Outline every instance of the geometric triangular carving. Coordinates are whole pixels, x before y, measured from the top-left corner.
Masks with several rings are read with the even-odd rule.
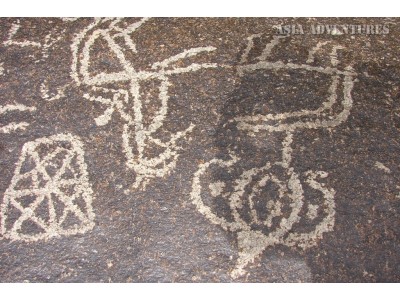
[[[89,183],[87,169],[84,160],[83,146],[78,138],[70,134],[59,134],[25,143],[22,149],[20,157],[17,163],[11,183],[5,193],[0,212],[1,222],[1,235],[5,238],[30,242],[57,236],[64,236],[87,232],[94,227],[94,215],[92,207],[92,196],[93,192]],[[16,209],[21,215],[17,218],[9,218],[9,212]],[[79,198],[84,205],[77,205],[75,200]],[[30,168],[25,167],[30,164]]]

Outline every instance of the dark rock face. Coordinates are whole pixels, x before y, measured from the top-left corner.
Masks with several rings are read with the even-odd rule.
[[[219,18],[91,19],[0,19],[0,282],[399,282],[400,147],[399,60],[400,24],[397,19],[340,18],[300,19]],[[332,33],[312,34],[312,25],[338,25]],[[296,32],[279,32],[276,25],[296,25]],[[363,25],[361,32],[342,31],[346,24]],[[388,27],[388,32],[369,34],[375,25]]]

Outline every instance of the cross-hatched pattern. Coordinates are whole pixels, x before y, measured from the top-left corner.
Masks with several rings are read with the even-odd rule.
[[[17,163],[11,183],[5,193],[1,209],[1,235],[12,240],[36,241],[53,237],[84,233],[93,228],[94,224],[94,214],[92,208],[92,191],[88,178],[82,144],[77,137],[67,134],[61,134],[42,138],[24,144],[20,157]]]

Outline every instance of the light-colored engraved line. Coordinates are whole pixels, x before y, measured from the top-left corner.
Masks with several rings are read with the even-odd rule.
[[[111,116],[116,109],[122,109],[122,106],[118,98],[120,94],[117,92],[113,95],[113,99],[105,98],[101,96],[97,96],[97,97],[86,94],[82,96],[90,101],[97,102],[107,105],[107,107],[103,113],[103,114],[98,117],[95,118],[95,121],[98,126],[103,126],[107,124],[111,120]],[[131,120],[129,115],[125,114],[123,110],[120,111],[121,115],[124,120],[128,122]]]
[[[102,97],[93,97],[88,94],[84,97],[92,101],[98,101],[109,106],[106,110],[104,114],[96,119],[97,125],[104,125],[109,121],[115,107],[120,112],[123,119],[128,123],[124,125],[123,136],[123,150],[127,158],[127,165],[132,168],[137,172],[137,179],[134,188],[137,188],[141,183],[145,186],[148,182],[144,179],[149,176],[163,176],[169,172],[169,170],[175,166],[175,161],[165,165],[166,160],[172,158],[177,158],[176,151],[171,151],[171,147],[174,150],[176,141],[185,135],[193,129],[194,125],[189,126],[186,130],[176,133],[167,143],[163,143],[157,139],[153,138],[149,135],[160,127],[166,114],[167,96],[166,92],[167,84],[161,84],[160,89],[160,97],[162,101],[162,105],[151,125],[147,129],[142,126],[135,127],[135,131],[139,133],[135,135],[135,140],[139,156],[135,156],[132,151],[132,147],[130,144],[130,132],[129,127],[138,125],[134,120],[141,120],[141,102],[134,99],[134,118],[124,112],[123,102],[127,102],[128,94],[122,90],[114,93],[113,100]],[[146,138],[157,144],[167,148],[158,158],[154,158],[148,159],[143,157],[143,153],[145,145]],[[154,167],[164,163],[163,171]],[[120,100],[120,96],[124,96],[124,100]],[[97,88],[106,91],[110,90],[102,88]],[[138,92],[131,93],[138,95]]]
[[[261,231],[248,230],[244,230],[237,233],[239,252],[239,258],[234,270],[230,274],[234,278],[245,274],[244,269],[248,264],[254,262],[255,258],[259,257],[266,248],[282,242],[284,236],[299,219],[298,215],[303,204],[303,191],[296,174],[293,174],[288,184],[289,188],[292,192],[289,196],[293,200],[290,206],[292,210],[288,218],[282,218],[279,225],[276,230],[272,232],[266,237]]]
[[[68,196],[64,193],[58,190],[58,194],[62,200],[66,207],[63,214],[60,218],[58,222],[60,224],[58,224],[60,227],[65,220],[69,212],[73,212],[78,219],[83,223],[85,223],[87,218],[85,214],[81,211],[77,205],[72,202],[72,201],[76,199],[76,194],[71,197]]]
[[[128,81],[132,79],[138,79],[135,70],[131,64],[127,60],[121,48],[120,47],[109,34],[107,30],[95,30],[88,40],[85,44],[82,52],[82,56],[80,71],[83,77],[83,83],[90,85],[100,85],[106,83],[121,81]],[[124,70],[119,73],[110,73],[112,74],[103,73],[99,74],[92,79],[89,72],[90,49],[94,43],[99,37],[104,38],[107,42],[111,50],[117,57],[120,63]],[[79,82],[79,75],[78,77],[76,73],[76,77]],[[78,62],[76,59],[76,64]]]
[[[253,263],[256,257],[257,257],[269,246],[273,246],[275,243],[275,241],[266,237],[261,231],[255,231],[246,230],[237,232],[237,238],[239,250],[239,257],[236,264],[235,268],[230,273],[232,278],[236,278],[245,274],[244,268],[250,263]]]
[[[213,223],[220,225],[223,229],[231,231],[237,231],[238,243],[240,251],[238,260],[235,269],[231,272],[231,276],[235,278],[243,274],[245,266],[257,257],[269,246],[279,243],[283,243],[283,237],[291,229],[294,224],[300,220],[299,214],[303,205],[303,190],[297,175],[290,168],[286,169],[290,178],[287,185],[291,193],[288,193],[283,183],[278,180],[274,175],[266,175],[258,184],[260,186],[253,190],[253,194],[264,185],[267,180],[271,180],[280,186],[280,197],[286,194],[292,199],[290,206],[292,211],[288,217],[281,220],[278,228],[267,236],[260,232],[252,230],[250,226],[240,215],[239,211],[243,206],[243,197],[247,186],[254,181],[254,176],[262,172],[266,172],[270,169],[270,165],[268,164],[261,168],[253,168],[244,172],[235,182],[234,192],[229,197],[229,202],[232,214],[234,218],[234,222],[229,222],[213,213],[210,208],[203,203],[201,199],[201,187],[200,178],[213,163],[225,167],[229,167],[238,161],[236,157],[229,161],[225,161],[214,159],[207,163],[201,165],[195,175],[193,180],[191,197],[192,201],[203,215]],[[291,151],[292,133],[289,132],[283,142],[282,161],[279,165],[286,166],[291,162]],[[263,224],[270,225],[273,217],[281,215],[280,204],[276,203],[273,215],[266,220]],[[254,210],[252,215],[254,223],[260,223]],[[251,195],[248,200],[251,208],[253,207]]]
[[[245,188],[253,181],[253,177],[260,173],[269,169],[271,164],[266,164],[263,168],[254,168],[245,171],[241,174],[240,178],[235,181],[235,189],[234,187],[235,192],[230,196],[229,200],[231,211],[236,223],[241,228],[245,230],[251,230],[248,224],[241,217],[239,211],[243,206],[243,195],[245,192]]]
[[[266,219],[266,220],[262,223],[268,227],[271,227],[273,218],[277,217],[282,216],[282,203],[279,201],[275,201],[270,200],[267,204],[267,208],[269,209],[269,214]],[[279,197],[281,198],[284,196],[280,193],[282,193],[283,189],[280,189],[279,192]]]
[[[10,104],[8,105],[0,106],[0,115],[10,112],[15,111],[22,111],[20,112],[28,111],[32,112],[36,110],[36,107],[31,107],[20,104]],[[1,127],[0,128],[0,133],[5,133],[5,134],[13,132],[19,130],[25,130],[29,125],[30,124],[26,122],[22,122],[16,123],[18,122],[13,122],[8,124]]]
[[[268,246],[271,246],[277,243],[282,243],[284,235],[289,232],[293,225],[300,220],[299,214],[303,205],[304,199],[302,186],[297,175],[290,169],[287,171],[290,178],[287,184],[291,193],[288,193],[289,198],[292,200],[290,205],[291,209],[289,217],[281,219],[278,227],[267,236],[257,231],[251,230],[250,226],[241,218],[238,210],[242,207],[242,200],[245,188],[252,180],[252,177],[259,171],[263,171],[269,167],[268,163],[265,168],[254,168],[244,172],[235,187],[235,191],[230,198],[232,212],[236,222],[242,228],[244,228],[243,231],[238,233],[238,242],[240,250],[238,260],[235,269],[231,272],[231,276],[235,278],[240,275],[244,274],[244,268],[248,263],[253,262],[255,258],[259,256]]]
[[[339,62],[338,57],[337,51],[340,50],[345,49],[344,47],[337,45],[338,46],[334,46],[330,55],[331,61],[332,66],[337,66]]]
[[[24,122],[17,123],[13,122],[1,127],[0,128],[0,133],[10,133],[19,130],[24,130],[31,124]]]
[[[220,181],[216,181],[218,182],[213,182],[209,184],[209,188],[212,196],[215,197],[222,195],[225,185],[225,183]]]
[[[50,33],[46,35],[43,43],[30,41],[18,41],[14,40],[14,38],[20,28],[19,20],[17,20],[16,23],[12,24],[11,28],[10,28],[7,40],[2,43],[6,46],[10,46],[29,47],[36,47],[41,48],[42,57],[41,60],[37,60],[36,62],[38,62],[46,58],[48,58],[49,54],[49,48],[64,37],[63,36],[62,34],[66,31],[64,29],[61,33],[57,33],[56,37],[54,37],[54,34]]]
[[[176,151],[176,141],[184,136],[193,130],[194,126],[192,123],[186,130],[182,131],[176,133],[166,145],[166,150],[157,157],[153,158],[141,158],[136,162],[127,160],[127,164],[130,165],[134,169],[137,174],[137,179],[132,188],[138,188],[141,184],[143,189],[149,182],[148,178],[159,177],[163,177],[168,174],[169,174],[171,170],[175,168],[177,159],[179,155]],[[168,164],[165,163],[168,159],[172,160]],[[156,167],[160,165],[160,169]]]
[[[245,122],[239,122],[237,126],[241,130],[245,130],[250,131],[257,132],[261,130],[265,130],[273,132],[284,131],[292,131],[298,128],[306,128],[310,129],[321,128],[328,128],[337,126],[343,122],[348,118],[353,102],[351,95],[355,80],[352,76],[345,76],[343,80],[343,99],[342,104],[343,108],[341,112],[331,116],[322,117],[313,121],[305,122],[300,121],[294,122],[290,124],[282,124],[278,123],[275,125],[270,125],[266,124],[256,125]]]
[[[170,57],[160,62],[157,62],[152,65],[152,69],[156,69],[159,68],[164,69],[168,67],[171,64],[182,59],[191,57],[197,55],[202,52],[210,52],[216,50],[216,48],[214,47],[208,46],[210,47],[204,47],[192,48],[188,50],[184,50],[184,51],[176,55]]]
[[[175,146],[176,141],[184,136],[189,132],[193,130],[194,126],[192,123],[186,130],[178,132],[173,136],[169,142],[165,144],[167,149],[158,157],[154,158],[147,159],[143,158],[143,155],[140,156],[141,162],[138,166],[143,167],[154,167],[158,165],[164,163],[165,165],[165,161],[169,158],[176,155]],[[149,172],[151,173],[156,172],[160,172],[160,170],[147,170],[146,173]],[[140,169],[136,170],[140,173],[142,173]]]
[[[79,45],[81,42],[85,37],[88,32],[101,22],[101,18],[96,18],[94,22],[93,22],[87,27],[76,35],[71,45],[72,54],[71,77],[73,78],[77,85],[81,85],[81,81],[79,79],[78,71]]]
[[[113,38],[119,37],[123,37],[128,47],[133,53],[137,53],[136,46],[135,44],[134,44],[130,35],[132,33],[144,23],[148,21],[150,19],[148,18],[142,18],[141,20],[128,26],[127,28],[123,29],[120,28],[115,25],[112,24],[111,27],[121,32],[114,34]],[[116,20],[118,21],[113,24],[116,24],[120,20]]]
[[[328,97],[319,108],[312,110],[304,110],[288,113],[248,116],[234,118],[228,122],[237,122],[237,129],[257,132],[262,129],[271,132],[283,131],[287,134],[282,142],[282,160],[273,164],[283,167],[283,171],[288,178],[287,182],[283,182],[278,179],[281,174],[276,175],[272,173],[274,169],[268,161],[264,167],[245,170],[233,184],[233,192],[224,194],[220,190],[216,191],[214,183],[209,184],[212,197],[222,196],[227,198],[234,221],[230,222],[223,218],[216,215],[209,206],[202,202],[200,178],[213,163],[228,169],[236,162],[214,159],[201,165],[193,178],[191,198],[197,209],[208,219],[213,223],[219,225],[225,230],[236,232],[239,251],[239,258],[235,267],[231,274],[233,278],[245,274],[244,268],[262,253],[267,247],[280,244],[292,247],[296,246],[304,249],[315,245],[325,232],[333,231],[335,213],[334,190],[327,187],[316,179],[328,177],[328,173],[320,171],[306,171],[306,183],[313,189],[322,194],[322,204],[307,203],[305,216],[299,216],[305,204],[303,187],[298,175],[291,166],[293,135],[295,129],[302,128],[331,128],[339,125],[348,118],[353,102],[351,94],[354,85],[356,74],[350,66],[343,71],[330,67],[324,68],[301,64],[265,61],[280,39],[274,39],[264,50],[262,55],[257,58],[260,62],[237,67],[238,73],[241,77],[245,72],[251,72],[259,69],[274,70],[305,70],[330,75],[332,82],[328,91]],[[268,181],[275,183],[278,187],[278,199],[274,199],[267,202],[268,215],[263,222],[259,217],[255,204],[256,197],[260,196]],[[318,224],[314,226],[314,231],[298,233],[292,230],[294,226],[304,219],[312,220],[318,219]],[[275,229],[266,234],[254,229],[253,225],[264,225],[272,228],[272,219],[281,216],[279,223]],[[243,54],[241,62],[247,62],[249,53],[254,47],[254,38],[261,35],[255,35],[248,38],[248,45]],[[289,199],[290,215],[284,217],[282,210],[282,198]],[[324,42],[319,44],[310,51],[307,63],[313,62],[315,52],[328,43]],[[331,52],[331,62],[333,66],[337,66],[337,50],[344,48],[336,45]],[[243,208],[250,208],[250,221],[242,215]],[[341,110],[337,113],[333,106],[340,106]],[[338,101],[338,96],[342,96],[344,100]],[[290,119],[306,117],[302,120]]]
[[[317,177],[324,178],[328,177],[328,173],[321,171],[315,172],[309,171],[305,173],[308,177],[306,181],[310,187],[322,193],[324,201],[324,205],[319,207],[323,207],[323,211],[325,215],[322,221],[316,225],[315,229],[311,232],[307,233],[299,233],[291,232],[286,239],[281,242],[289,246],[297,246],[304,249],[314,246],[317,242],[317,240],[322,238],[323,233],[327,232],[332,231],[334,226],[335,220],[335,204],[334,200],[335,190],[327,188],[324,184],[317,181]]]
[[[206,63],[200,64],[194,63],[190,65],[191,66],[180,68],[176,68],[172,70],[168,70],[163,72],[161,71],[158,76],[163,75],[171,75],[184,73],[197,71],[201,69],[216,68],[218,68],[218,65],[215,63]]]
[[[105,39],[110,47],[110,48],[114,53],[117,57],[123,67],[128,74],[136,74],[136,72],[132,65],[126,58],[122,49],[121,48],[110,35],[107,30],[97,30],[99,31],[95,31],[95,32],[91,38],[93,38],[97,39],[96,33],[97,33]],[[86,47],[90,47],[91,45],[92,44],[88,43],[87,42]],[[84,71],[87,72],[87,70]]]
[[[45,36],[45,41],[42,48],[42,58],[47,58],[49,55],[48,51],[51,45],[53,45],[57,40],[57,39],[54,41],[51,40],[51,33],[50,33]],[[58,38],[59,40],[61,37],[61,33]]]
[[[131,37],[128,35],[125,34],[123,35],[125,42],[132,52],[136,53],[137,52],[136,47],[136,46],[133,42]]]
[[[317,45],[310,50],[309,51],[308,57],[306,63],[313,63],[315,59],[314,57],[315,53],[321,49],[321,48],[329,43],[329,41],[325,41],[323,42],[318,42]]]
[[[50,226],[48,227],[52,228],[49,230],[54,233],[56,233],[57,231],[56,225],[57,223],[57,219],[56,210],[53,201],[50,200],[52,199],[48,199],[48,204],[49,220],[48,222]],[[52,234],[54,235],[56,234]]]
[[[23,222],[29,219],[33,219],[34,222],[42,228],[45,229],[46,227],[44,223],[39,221],[34,214],[35,210],[44,199],[44,195],[39,195],[33,203],[28,206],[30,207],[24,208],[17,202],[13,199],[12,199],[11,203],[12,203],[14,207],[20,210],[22,214],[21,215],[15,222],[13,225],[12,229],[10,230],[12,235],[17,236],[18,232],[21,228]]]
[[[3,114],[7,112],[14,111],[30,111],[32,112],[36,110],[36,107],[31,107],[20,104],[10,104],[8,105],[0,106],[0,114]]]
[[[335,213],[334,190],[326,188],[323,184],[316,181],[317,177],[325,178],[327,173],[310,171],[306,173],[308,177],[306,181],[310,187],[322,193],[323,205],[308,204],[306,217],[312,221],[317,217],[321,206],[324,217],[312,232],[304,233],[291,232],[291,228],[301,220],[300,212],[304,204],[304,192],[298,176],[290,166],[292,158],[293,131],[297,128],[306,128],[333,127],[338,125],[348,118],[352,104],[351,92],[355,81],[355,74],[351,68],[346,68],[344,72],[333,68],[312,67],[308,65],[296,64],[285,64],[281,62],[259,62],[259,63],[238,67],[239,75],[259,69],[303,69],[331,75],[332,79],[327,100],[316,110],[303,110],[291,113],[248,116],[235,118],[238,129],[256,132],[260,130],[277,131],[286,131],[286,136],[282,143],[282,161],[276,163],[284,168],[290,178],[287,183],[287,187],[272,174],[268,174],[269,164],[261,168],[254,168],[243,172],[239,179],[235,181],[234,191],[228,196],[231,212],[234,218],[234,222],[229,222],[213,213],[211,209],[202,202],[201,195],[200,177],[212,163],[228,167],[226,162],[215,159],[200,166],[194,177],[191,197],[198,210],[209,219],[212,223],[220,225],[224,230],[237,231],[237,236],[239,251],[239,258],[235,268],[230,275],[235,278],[245,273],[244,268],[264,251],[264,249],[275,244],[283,244],[291,247],[296,246],[303,248],[311,247],[322,237],[323,233],[333,230]],[[289,217],[281,218],[280,223],[275,230],[266,235],[259,231],[252,230],[249,224],[241,216],[241,210],[244,206],[245,189],[263,172],[267,172],[252,188],[251,192],[247,199],[249,203],[251,223],[261,225],[272,226],[272,218],[282,215],[280,199],[285,195],[289,196],[291,211]],[[279,199],[267,202],[268,216],[263,222],[259,219],[255,206],[254,199],[266,185],[267,181],[273,182],[279,186]],[[343,92],[342,111],[334,113],[332,108],[337,102],[339,85],[342,77]],[[298,121],[286,124],[279,123],[286,119],[303,116],[312,117],[316,120]],[[248,54],[254,46],[251,38],[241,61],[246,63]],[[213,197],[221,195],[221,191],[213,192],[214,185],[210,183],[209,187]],[[264,49],[267,54],[260,59],[266,59],[274,45],[270,43],[270,48]],[[276,124],[257,124],[257,122],[267,122],[275,119]],[[337,64],[334,59],[330,61],[333,65]],[[337,50],[342,48],[337,46]]]
[[[123,18],[119,17],[107,17],[105,18],[101,18],[101,19],[103,23],[107,21],[111,21],[108,26],[108,28],[114,30],[112,31],[116,31],[119,33],[115,33],[114,36],[121,33],[124,29],[116,25],[121,22]],[[141,21],[143,19],[142,17]],[[120,36],[122,36],[121,34]]]
[[[246,49],[245,49],[240,61],[240,63],[246,63],[248,61],[248,57],[251,50],[253,49],[254,45],[254,39],[263,35],[261,34],[255,34],[248,37],[247,40],[248,41]]]
[[[142,109],[142,103],[140,99],[140,86],[139,81],[135,80],[131,82],[131,86],[130,93],[132,94],[133,98],[134,121],[134,126],[136,135],[135,138],[137,146],[137,150],[139,153],[139,159],[142,159],[143,155],[143,152],[145,145],[146,134],[144,130],[143,118]],[[134,160],[128,161],[131,165],[135,165]]]
[[[292,149],[291,145],[293,141],[293,136],[292,132],[288,131],[284,140],[282,143],[282,163],[281,163],[284,168],[288,169],[290,165],[292,158]]]
[[[385,173],[390,174],[391,172],[391,170],[382,163],[378,161],[375,162],[375,167],[378,169],[383,170]]]
[[[168,108],[168,102],[169,98],[168,93],[168,88],[171,84],[166,80],[163,80],[160,85],[159,90],[159,98],[161,101],[161,106],[156,113],[154,118],[153,119],[151,124],[149,125],[147,129],[143,128],[145,135],[148,136],[157,131],[162,126],[167,114]],[[136,99],[140,101],[139,98],[134,98]]]
[[[129,25],[124,29],[120,29],[121,33],[120,34],[116,34],[115,36],[124,35],[128,35],[132,33],[151,18],[147,17],[143,17],[145,18],[141,18],[140,20]],[[118,22],[120,21],[119,19]]]
[[[12,24],[12,25],[9,31],[8,38],[7,40],[2,43],[6,46],[11,46],[13,45],[22,47],[26,47],[30,46],[35,47],[41,47],[41,44],[37,42],[27,41],[18,42],[20,41],[14,41],[13,38],[18,31],[20,27],[19,21],[16,23]]]
[[[56,34],[58,35],[54,38],[54,34],[50,33],[46,35],[44,45],[43,43],[42,50],[42,59],[44,59],[48,57],[49,55],[49,51],[50,47],[63,38],[63,33],[65,32],[65,28],[62,32]]]
[[[330,75],[336,75],[355,76],[356,74],[350,71],[342,71],[332,67],[328,67],[324,68],[325,67],[312,66],[305,64],[285,63],[281,61],[273,62],[265,61],[261,61],[256,63],[247,65],[242,65],[237,67],[239,74],[243,74],[245,72],[250,72],[255,71],[260,69],[273,70],[301,70],[312,71]]]
[[[101,91],[107,93],[112,92],[113,94],[113,99],[105,98],[101,96],[91,96],[91,95],[87,93],[83,95],[83,97],[90,101],[99,102],[103,104],[108,105],[116,104],[118,97],[115,95],[121,95],[123,92],[123,90],[110,89],[99,87],[94,86],[92,89],[94,90],[92,91]]]
[[[169,76],[210,68],[215,68],[219,65],[210,63],[198,64],[194,63],[186,67],[174,67],[173,63],[195,56],[201,53],[214,51],[215,47],[201,47],[185,50],[160,62],[153,63],[152,67],[153,71],[137,71],[127,59],[124,51],[120,44],[116,42],[115,38],[124,37],[127,48],[136,53],[136,48],[130,35],[145,22],[146,18],[130,25],[124,29],[118,26],[122,19],[98,19],[76,36],[72,45],[73,59],[71,75],[78,85],[83,84],[88,85],[92,91],[84,95],[84,98],[104,104],[106,108],[103,114],[95,119],[96,124],[100,126],[106,125],[111,119],[114,112],[118,112],[124,121],[122,137],[123,151],[126,157],[126,164],[128,168],[132,169],[137,173],[133,189],[141,185],[143,189],[150,178],[162,177],[170,172],[175,167],[178,156],[176,141],[192,131],[194,125],[192,124],[185,130],[173,134],[167,143],[151,136],[162,127],[168,112],[168,104],[169,98],[168,89],[170,85]],[[92,76],[89,71],[91,56],[91,49],[98,38],[104,39],[110,50],[117,58],[123,71],[111,73],[102,73]],[[160,105],[146,128],[144,124],[143,106],[140,93],[141,85],[145,80],[157,80],[159,84],[158,98]],[[145,151],[152,143],[165,149],[162,153],[155,157],[145,157]],[[125,82],[129,84],[129,88],[125,90],[118,90],[108,89],[103,86],[114,82]],[[95,95],[91,93],[104,92],[113,95],[108,97]],[[98,25],[110,22],[107,28],[97,29]],[[133,108],[133,115],[127,113],[128,109]],[[168,66],[172,69],[165,70]]]
[[[319,206],[318,205],[308,204],[308,208],[306,216],[311,220],[314,220],[318,215],[318,210]]]
[[[264,188],[268,181],[271,181],[275,183],[279,186],[279,198],[283,197],[287,190],[286,186],[275,176],[266,174],[253,188],[251,193],[248,198],[251,217],[252,217],[252,222],[259,225],[263,224],[269,227],[272,226],[272,219],[277,216],[281,216],[281,204],[280,200],[273,202],[270,200],[267,204],[267,206],[269,213],[264,223],[258,216],[257,210],[255,208],[255,203],[253,199],[258,195],[263,188]]]
[[[53,101],[58,100],[64,97],[65,95],[65,91],[69,84],[67,84],[57,89],[57,93],[55,95],[51,96],[49,95],[49,91],[46,79],[40,86],[40,91],[42,99],[43,99],[50,102]]]
[[[25,144],[23,148],[12,179],[9,187],[4,194],[4,199],[1,209],[1,234],[6,238],[31,242],[50,238],[55,236],[70,235],[80,233],[84,233],[93,228],[94,224],[93,222],[94,216],[91,205],[93,193],[89,184],[88,178],[82,145],[78,138],[71,135],[60,134],[46,138],[42,138]],[[35,164],[34,169],[27,173],[32,177],[32,185],[29,189],[21,190],[16,189],[19,180],[30,177],[20,173],[22,165],[28,158],[32,159]],[[41,159],[36,149],[42,145],[51,145],[58,142],[70,142],[71,148],[58,147],[52,152]],[[44,233],[30,234],[20,232],[23,222],[27,220],[30,220],[43,229]],[[57,169],[54,176],[50,176],[47,172],[46,167],[52,165],[52,160],[61,153],[66,153],[61,166]],[[6,229],[7,217],[9,206],[11,205],[20,211],[21,215],[12,225],[11,229]],[[35,210],[46,198],[48,202],[49,221],[45,223],[40,216],[36,214]],[[68,212],[72,213],[78,218],[81,223],[67,229],[62,227]],[[64,202],[65,207],[61,217],[57,220],[55,209],[52,197],[56,197],[58,201]],[[25,195],[37,197],[28,207],[24,208],[17,200]],[[85,213],[73,202],[77,197],[81,197],[85,200],[86,211]],[[61,187],[66,185],[74,186],[74,194],[70,196],[61,191]],[[66,171],[68,167],[73,173],[73,179],[61,179],[63,175]],[[45,183],[44,187],[39,188],[38,176],[39,172]],[[71,169],[71,164],[73,158],[78,169]]]
[[[8,36],[8,40],[11,40],[13,37],[18,31],[20,27],[19,20],[17,20],[17,22],[12,24],[10,29],[9,32]]]
[[[258,58],[257,56],[257,60],[263,61],[267,59],[271,54],[272,51],[274,47],[278,45],[281,39],[286,38],[286,36],[273,36],[273,38],[265,47],[262,53]]]
[[[249,204],[251,213],[253,218],[253,222],[257,224],[262,224],[262,222],[258,219],[256,210],[254,208],[254,203],[253,199],[262,187],[270,180],[275,183],[279,186],[279,199],[283,198],[287,191],[287,187],[275,176],[266,174],[254,189],[249,197]],[[286,134],[285,138],[282,143],[282,161],[275,164],[280,165],[286,169],[289,169],[292,158],[292,149],[291,145],[293,141],[293,135],[289,130]],[[281,203],[278,199],[275,203],[269,204],[271,211],[266,220],[263,224],[271,227],[272,218],[281,214]]]
[[[272,51],[274,47],[278,45],[281,39],[286,38],[286,36],[273,36],[273,38],[264,48],[261,54],[256,59],[256,60],[263,61],[267,59],[271,54]],[[254,34],[247,38],[248,42],[240,61],[241,64],[248,62],[248,58],[251,50],[254,48],[254,39],[262,36],[262,34]]]
[[[108,36],[107,31],[103,30],[96,30],[90,37],[87,42],[86,42],[82,51],[82,57],[80,71],[83,77],[83,82],[88,85],[100,85],[106,83],[121,81],[129,81],[129,73],[135,74],[136,73],[131,64],[126,61],[125,56],[117,44]],[[103,73],[99,74],[92,79],[89,73],[89,69],[90,49],[94,43],[101,35],[108,43],[111,49],[120,61],[124,71],[117,73],[113,73],[109,74]],[[122,75],[124,78],[120,78]]]
[[[65,22],[71,22],[75,21],[79,19],[78,17],[62,17],[61,20]]]
[[[339,84],[339,76],[332,76],[332,83],[329,89],[329,95],[327,101],[323,102],[321,106],[314,110],[302,110],[294,112],[287,113],[271,114],[264,115],[260,114],[252,116],[237,117],[232,120],[239,122],[253,122],[275,120],[279,120],[279,121],[294,117],[299,117],[313,115],[319,115],[325,111],[332,109],[333,105],[337,102],[337,96],[336,92]]]
[[[39,186],[37,183],[37,177],[39,173],[44,178],[42,179],[46,181],[50,181],[52,177],[50,177],[45,169],[46,166],[51,164],[51,160],[55,158],[56,156],[65,151],[63,148],[57,148],[56,150],[52,152],[47,154],[42,158],[40,158],[39,154],[35,151],[33,150],[28,154],[32,156],[32,157],[36,164],[36,168],[35,168],[31,171],[23,174],[18,178],[22,179],[27,178],[28,174],[32,174],[34,181],[36,190],[37,189],[39,189]],[[33,189],[29,189],[25,190],[21,190],[21,192],[24,191],[30,192]],[[15,191],[15,193],[17,196],[20,191]],[[40,189],[36,193],[40,194]]]
[[[76,205],[71,203],[69,206],[66,202],[66,206],[70,208],[70,211],[73,211],[75,215],[79,218],[84,222],[84,217],[82,213]],[[72,157],[72,156],[71,152],[68,158],[64,160],[64,163],[62,167],[57,173],[55,177],[55,181],[60,181],[59,178],[64,172],[65,170],[66,163],[69,163]],[[84,181],[84,182],[77,185],[80,190],[80,194],[87,193],[90,189],[90,187],[88,187],[88,181]],[[81,171],[83,166],[81,160],[78,160],[78,164],[82,165],[80,166]],[[61,197],[61,200],[65,200],[65,197]],[[75,195],[74,193],[73,198],[76,197],[76,193]],[[91,210],[88,210],[89,215],[90,214]],[[71,199],[66,199],[70,201],[69,202],[73,200]]]
[[[218,68],[218,65],[215,63],[208,63],[198,64],[194,63],[187,67],[177,68],[170,70],[161,70],[157,72],[148,72],[144,71],[138,72],[133,71],[133,69],[127,71],[123,71],[116,73],[101,73],[94,76],[90,76],[86,66],[82,71],[84,75],[84,83],[90,85],[97,86],[101,86],[105,84],[116,82],[128,82],[134,80],[138,81],[142,81],[152,79],[156,79],[161,80],[165,79],[165,76],[178,74],[197,71],[201,69]],[[128,65],[125,66],[128,67]]]
[[[210,222],[214,224],[219,225],[226,230],[230,230],[235,231],[241,228],[235,223],[228,222],[227,220],[214,214],[210,208],[203,202],[202,197],[202,193],[201,178],[211,165],[215,164],[224,167],[229,167],[235,164],[239,159],[239,158],[235,156],[231,156],[231,159],[226,161],[218,159],[213,159],[208,162],[200,164],[197,171],[195,172],[192,183],[192,190],[190,195],[192,202],[196,207],[198,211],[206,217]]]
[[[0,76],[3,75],[4,75],[4,71],[5,71],[3,66],[4,64],[2,61],[0,64]]]

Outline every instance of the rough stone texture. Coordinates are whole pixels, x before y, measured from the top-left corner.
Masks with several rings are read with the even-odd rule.
[[[130,35],[138,53],[127,50],[125,54],[137,70],[151,70],[151,65],[191,48],[213,46],[216,50],[181,61],[177,66],[186,66],[192,63],[212,63],[218,66],[169,76],[168,111],[161,128],[156,134],[160,140],[168,140],[171,133],[182,131],[194,124],[193,130],[177,141],[179,156],[173,169],[166,176],[151,178],[145,188],[133,188],[137,173],[127,166],[122,140],[124,121],[120,113],[114,111],[109,122],[101,127],[94,121],[107,109],[104,105],[84,98],[91,90],[86,84],[78,85],[71,76],[73,58],[71,46],[76,35],[94,21],[86,18],[73,20],[49,19],[19,19],[19,29],[11,39],[18,42],[29,41],[41,44],[36,45],[7,43],[10,29],[18,20],[2,18],[0,22],[0,105],[20,104],[30,107],[36,107],[36,111],[9,111],[0,115],[0,127],[16,121],[30,123],[25,129],[0,134],[0,199],[4,200],[24,144],[41,138],[62,134],[70,134],[79,138],[83,145],[84,158],[91,187],[94,218],[93,228],[83,233],[54,237],[28,242],[4,235],[0,240],[0,282],[7,282],[355,282],[398,282],[400,278],[399,249],[400,185],[400,130],[399,67],[400,23],[398,19],[330,19],[176,18],[159,18],[148,20]],[[214,158],[227,159],[233,150],[241,159],[229,174],[213,172],[210,180],[233,184],[243,171],[279,160],[281,153],[282,133],[258,132],[251,135],[238,129],[232,118],[258,114],[270,114],[317,109],[326,99],[331,77],[300,70],[263,70],[238,76],[237,68],[246,49],[247,38],[253,34],[261,34],[248,56],[255,58],[277,33],[273,25],[300,24],[308,31],[310,24],[387,24],[391,32],[384,35],[349,34],[335,35],[291,35],[285,38],[271,51],[269,60],[304,65],[311,49],[320,41],[343,46],[337,53],[338,69],[351,65],[356,78],[351,94],[353,102],[348,118],[335,127],[310,129],[306,128],[293,131],[291,167],[303,178],[308,170],[321,170],[329,174],[322,182],[335,191],[334,227],[316,240],[316,245],[304,249],[279,243],[270,246],[244,267],[245,274],[235,278],[230,275],[239,257],[238,234],[211,222],[199,212],[191,199],[193,177],[200,165]],[[100,71],[113,72],[120,69],[117,58],[103,41],[93,46],[89,71],[95,73]],[[146,127],[160,106],[156,83],[149,81],[142,83],[142,109]],[[255,208],[262,214],[269,215],[264,200],[278,197],[273,187],[266,185]],[[329,47],[321,50],[310,65],[329,67],[332,55]],[[229,220],[230,207],[224,199],[210,205],[217,214]],[[318,204],[322,196],[304,188],[304,194]],[[281,225],[276,221],[271,229],[251,227],[267,235]],[[157,155],[159,149],[150,145],[145,151],[147,156]],[[49,102],[58,90],[64,90],[64,95]],[[300,224],[290,230],[299,232],[308,226]],[[128,19],[119,24],[124,27],[138,20]],[[48,98],[40,91],[44,83],[48,87]],[[126,82],[115,83],[115,88],[126,89]],[[283,217],[291,208],[286,203],[283,208]],[[126,110],[132,117],[132,104]],[[105,28],[110,23],[104,22],[98,28]],[[47,48],[46,41],[53,41]]]

